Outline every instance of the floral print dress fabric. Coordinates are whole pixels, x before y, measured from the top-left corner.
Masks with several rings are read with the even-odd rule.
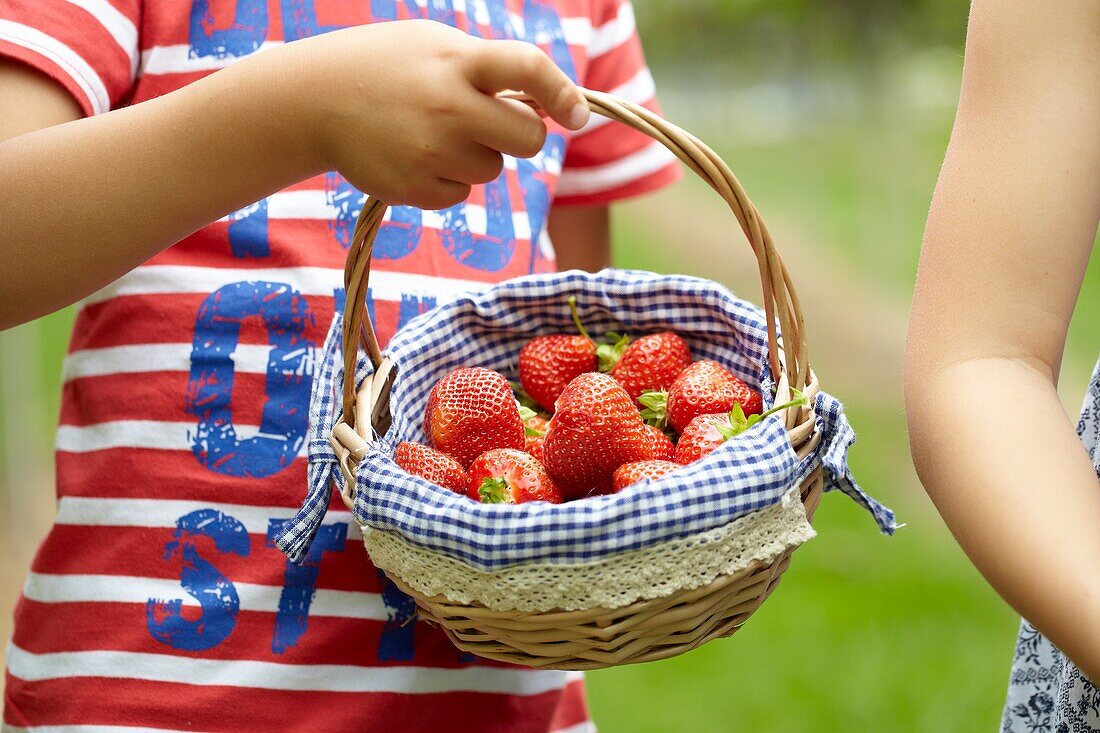
[[[1011,672],[1007,699],[1002,719],[1001,733],[1085,733],[1100,732],[1100,689],[1092,682],[1046,638],[1026,620],[1022,620]],[[1100,478],[1100,362],[1098,362],[1082,410],[1077,429]]]

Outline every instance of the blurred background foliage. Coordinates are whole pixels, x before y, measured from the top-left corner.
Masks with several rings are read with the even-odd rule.
[[[666,115],[711,144],[730,164],[765,217],[805,301],[812,361],[824,388],[844,399],[860,439],[851,456],[857,476],[870,491],[890,504],[907,525],[893,538],[879,537],[871,520],[842,496],[827,496],[814,522],[821,536],[800,549],[776,594],[738,635],[673,660],[590,674],[590,695],[595,718],[604,732],[978,731],[996,729],[1018,620],[966,562],[917,484],[908,456],[901,400],[901,361],[907,311],[925,216],[951,127],[961,71],[967,4],[942,0],[660,0],[635,0],[637,16]],[[0,635],[8,636],[10,610],[33,549],[50,518],[52,495],[49,447],[57,414],[61,367],[71,310],[0,334],[0,497],[6,522],[0,580]],[[614,261],[620,266],[702,275],[721,281],[746,298],[760,300],[755,264],[734,219],[710,190],[689,177],[672,189],[616,208]],[[1093,261],[1072,326],[1060,387],[1068,413],[1075,415],[1097,352],[1095,324],[1100,320],[1100,268]]]

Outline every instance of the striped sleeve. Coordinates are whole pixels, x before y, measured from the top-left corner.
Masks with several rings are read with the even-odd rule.
[[[672,154],[660,144],[643,134],[594,115],[586,126],[573,137],[568,148],[554,205],[600,205],[657,189],[679,178],[681,169]],[[640,39],[636,30],[633,8],[629,0],[598,0],[594,5],[593,29],[589,46],[589,65],[582,83],[588,88],[612,93],[653,110],[658,110],[654,81],[646,64]]]
[[[134,83],[139,55],[138,32],[141,0],[0,0],[0,55],[23,62],[53,78],[69,91],[87,116],[103,113],[118,105],[126,97]]]

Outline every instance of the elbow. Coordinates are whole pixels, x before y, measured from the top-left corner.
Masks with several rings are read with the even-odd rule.
[[[916,328],[911,320],[906,341],[904,360],[903,392],[908,441],[912,462],[923,486],[928,489],[931,470],[935,463],[937,441],[947,439],[938,425],[943,421],[937,419],[937,414],[944,409],[944,400],[950,400],[949,393],[943,382],[943,367],[946,357],[942,352],[943,346],[930,331],[936,329]]]

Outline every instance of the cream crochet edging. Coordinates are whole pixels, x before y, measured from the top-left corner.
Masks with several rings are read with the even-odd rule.
[[[475,601],[495,611],[541,612],[555,610],[575,611],[596,608],[618,608],[638,601],[664,597],[672,593],[704,586],[723,574],[734,574],[757,562],[768,562],[817,535],[808,521],[796,487],[774,505],[743,516],[726,525],[640,550],[619,553],[597,561],[580,564],[528,564],[486,573],[456,560],[409,544],[395,534],[366,527],[362,528],[366,547],[375,566],[399,576],[409,587],[428,596],[443,596],[453,602],[467,604]]]

